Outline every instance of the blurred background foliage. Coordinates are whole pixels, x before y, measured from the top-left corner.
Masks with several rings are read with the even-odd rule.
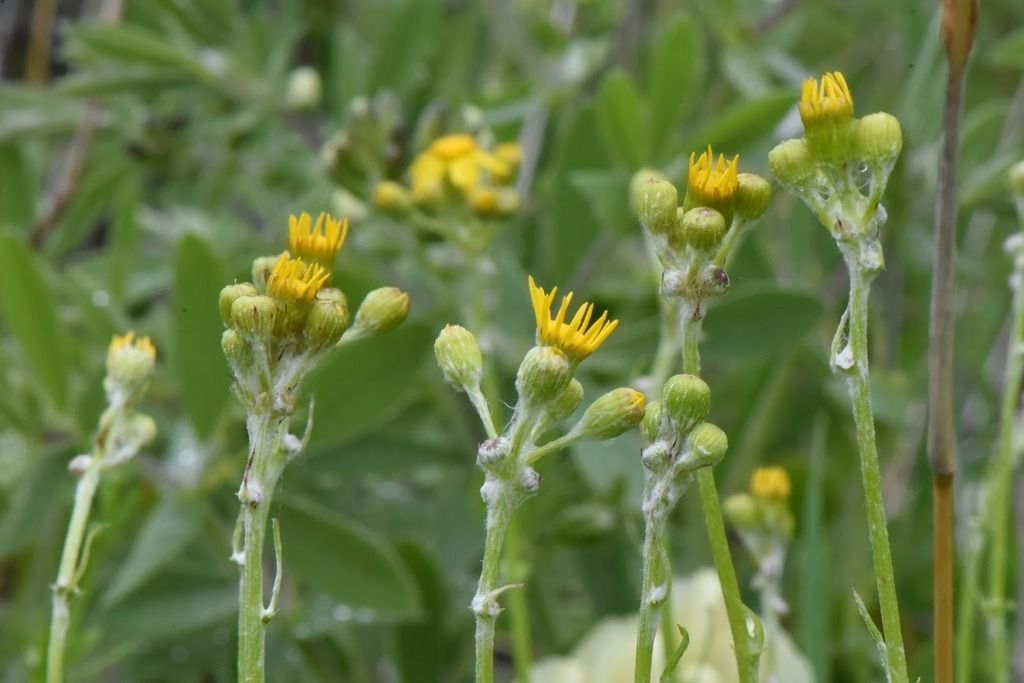
[[[104,480],[94,518],[107,526],[96,542],[69,652],[72,681],[230,681],[233,675],[236,575],[228,557],[246,438],[220,349],[219,287],[246,276],[253,257],[281,251],[289,212],[329,210],[355,219],[335,274],[353,302],[378,284],[399,284],[413,296],[411,320],[391,335],[352,344],[334,355],[310,382],[317,418],[310,451],[288,470],[276,505],[285,541],[285,593],[268,641],[270,680],[467,681],[471,678],[471,596],[484,537],[474,455],[481,433],[463,400],[444,385],[430,357],[431,340],[443,323],[459,321],[460,295],[423,268],[435,244],[372,209],[368,193],[376,180],[400,177],[414,155],[439,132],[466,128],[523,144],[523,211],[502,226],[493,248],[494,327],[489,359],[511,401],[513,372],[534,334],[525,288],[526,272],[595,300],[623,324],[582,370],[588,396],[644,375],[657,342],[656,279],[628,207],[627,180],[641,166],[658,166],[682,182],[687,155],[709,143],[764,176],[769,146],[800,131],[794,106],[803,77],[841,68],[852,85],[858,114],[883,109],[902,119],[906,146],[888,192],[887,269],[875,287],[872,369],[896,568],[912,672],[930,680],[930,551],[921,529],[931,522],[923,434],[933,198],[944,67],[937,39],[937,6],[914,1],[596,0],[382,0],[370,2],[219,0],[6,0],[0,4],[0,589],[0,681],[39,679],[54,575],[74,484],[65,464],[88,445],[102,402],[102,361],[110,334],[132,328],[153,337],[161,357],[146,409],[159,419],[160,437],[136,462]],[[704,351],[715,421],[728,431],[732,446],[718,474],[723,495],[741,490],[756,464],[784,464],[793,475],[797,535],[786,576],[787,626],[823,681],[878,681],[875,651],[851,600],[851,587],[870,601],[874,591],[846,392],[828,370],[826,346],[845,303],[845,282],[832,239],[794,199],[781,191],[730,269],[734,289],[708,313]],[[1024,154],[1024,6],[1013,0],[985,0],[969,83],[963,144],[957,356],[961,545],[976,538],[976,485],[993,445],[1010,270],[999,244],[1015,228],[1001,173]],[[632,435],[545,461],[541,494],[523,509],[524,576],[536,657],[567,651],[598,618],[635,611],[639,586],[638,439]],[[673,560],[681,572],[710,562],[696,498],[688,495],[673,521]],[[301,65],[319,74],[320,98],[302,90]],[[499,658],[509,660],[505,619],[499,623]],[[737,551],[742,582],[752,567]]]

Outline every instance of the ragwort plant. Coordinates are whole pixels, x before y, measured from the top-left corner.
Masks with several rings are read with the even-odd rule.
[[[238,638],[238,680],[243,683],[261,683],[265,677],[265,628],[277,612],[282,578],[282,544],[276,519],[272,526],[277,569],[269,603],[264,607],[263,550],[273,493],[286,465],[303,452],[312,430],[312,399],[304,435],[300,438],[289,432],[290,417],[296,412],[301,381],[338,345],[393,329],[407,317],[409,296],[391,286],[369,292],[361,305],[350,328],[346,294],[330,285],[334,257],[345,241],[349,224],[322,213],[314,223],[310,215],[290,216],[288,250],[278,256],[256,258],[253,267],[253,282],[232,284],[223,289],[218,302],[226,328],[221,343],[234,380],[233,391],[245,409],[249,451],[238,495],[241,507],[234,535],[232,559],[240,568]]]

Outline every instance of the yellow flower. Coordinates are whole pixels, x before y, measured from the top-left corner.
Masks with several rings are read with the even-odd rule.
[[[688,208],[703,206],[717,209],[732,202],[738,188],[738,155],[727,161],[723,154],[719,156],[716,164],[711,145],[698,158],[695,152],[690,154],[686,202]]]
[[[329,269],[336,254],[344,244],[350,224],[347,219],[339,220],[325,213],[320,213],[314,225],[311,215],[304,212],[299,216],[289,215],[289,251],[293,256],[317,263]]]
[[[551,308],[557,293],[557,287],[547,293],[535,283],[534,278],[529,276],[529,288],[537,326],[537,333],[540,343],[558,348],[575,364],[580,362],[596,350],[618,326],[618,320],[608,321],[607,310],[595,321],[591,324],[594,308],[592,303],[583,303],[568,323],[565,320],[573,295],[572,291],[563,297],[558,311],[555,317],[551,318]]]
[[[467,134],[452,134],[437,139],[415,159],[409,170],[413,199],[418,202],[426,202],[442,198],[446,182],[468,197],[480,185],[485,172],[496,178],[506,178],[512,173],[512,167],[508,162],[480,148],[475,138]]]
[[[267,281],[267,294],[275,299],[288,303],[306,304],[312,301],[318,292],[328,280],[330,274],[328,270],[317,263],[307,264],[300,259],[293,259],[286,254],[282,254],[275,265]]]
[[[751,493],[757,497],[783,501],[789,498],[791,490],[790,480],[788,474],[784,468],[776,466],[757,468],[753,473],[750,484]]]
[[[800,116],[805,126],[811,126],[821,122],[835,122],[852,119],[853,113],[853,101],[851,93],[842,73],[836,71],[822,75],[820,82],[813,78],[809,78],[804,81],[799,109]]]
[[[130,331],[123,335],[115,335],[112,339],[108,348],[108,360],[126,348],[132,348],[143,353],[148,356],[150,360],[155,361],[156,355],[156,350],[149,337],[138,337],[136,340],[134,331]]]

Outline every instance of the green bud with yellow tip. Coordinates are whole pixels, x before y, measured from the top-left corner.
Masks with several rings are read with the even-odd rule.
[[[436,362],[447,382],[457,389],[465,391],[476,389],[481,382],[483,358],[475,336],[469,330],[457,325],[447,325],[441,330],[434,344]]]
[[[605,440],[616,437],[638,426],[644,418],[646,401],[644,395],[635,389],[623,387],[615,389],[599,397],[588,407],[574,431],[591,438]]]
[[[409,295],[398,288],[392,287],[384,287],[373,290],[366,295],[356,314],[354,325],[360,336],[385,333],[400,325],[406,318],[408,314],[410,303]]]

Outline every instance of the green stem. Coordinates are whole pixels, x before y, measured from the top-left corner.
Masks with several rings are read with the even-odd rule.
[[[754,642],[747,624],[749,611],[743,604],[737,577],[730,552],[713,471],[710,467],[701,467],[696,474],[712,554],[720,582],[732,636],[740,683],[756,683],[758,676],[759,645]],[[680,325],[683,342],[683,371],[690,374],[700,375],[699,340],[702,323],[699,302],[681,306]]]
[[[968,549],[964,563],[964,570],[959,593],[958,616],[959,616],[955,657],[955,683],[971,683],[971,675],[973,668],[973,648],[975,631],[976,613],[978,603],[980,576],[980,561],[983,550],[979,548]]]
[[[849,325],[849,348],[853,365],[848,372],[848,386],[856,429],[874,569],[884,636],[887,667],[892,683],[907,683],[909,679],[901,629],[899,609],[883,499],[872,406],[868,362],[868,303],[871,276],[859,262],[856,253],[846,257],[850,278]]]
[[[635,669],[635,683],[650,683],[653,664],[653,652],[659,621],[669,591],[670,571],[665,533],[666,523],[664,515],[646,514],[645,535],[642,555],[643,561],[642,595],[637,635]]]
[[[988,632],[991,639],[991,660],[993,667],[993,682],[1004,683],[1009,680],[1010,661],[1006,623],[1007,603],[1006,591],[1007,587],[1011,490],[1014,466],[1013,431],[1021,390],[1021,375],[1024,370],[1024,355],[1021,351],[1024,340],[1024,284],[1018,283],[1014,286],[1012,305],[1012,322],[1006,354],[1004,382],[996,456],[989,480],[990,501],[988,522],[991,536],[991,546],[989,554],[989,607]]]
[[[497,586],[503,541],[507,530],[513,507],[510,495],[505,484],[495,481],[488,481],[485,486],[496,484],[495,500],[488,504],[487,521],[484,556],[476,594],[472,602],[472,607],[476,620],[475,636],[476,652],[475,683],[494,683],[493,662],[495,624],[500,611],[495,593]]]
[[[238,683],[262,683],[265,679],[265,632],[267,620],[264,613],[263,592],[263,553],[268,515],[275,487],[284,463],[280,461],[281,448],[286,420],[275,416],[265,406],[258,406],[249,420],[250,444],[250,456],[238,495],[241,504],[242,536],[243,545],[240,552],[241,572],[239,586],[238,659]]]
[[[526,592],[521,588],[508,593],[507,602],[512,642],[512,652],[516,683],[529,683],[531,660],[532,661],[530,627]],[[522,542],[519,525],[514,518],[510,518],[506,532],[504,558],[506,580],[512,584],[525,585],[526,578],[523,564],[520,560],[522,553],[521,546]]]
[[[99,483],[102,458],[95,454],[76,487],[75,500],[62,552],[57,578],[53,588],[51,625],[49,636],[46,679],[47,683],[61,683],[64,679],[63,669],[66,638],[70,621],[70,596],[78,590],[75,582],[86,526],[97,487]]]
[[[659,392],[671,374],[677,358],[679,342],[678,334],[679,330],[678,318],[680,311],[675,299],[662,298],[661,327],[659,338],[659,342],[651,370],[652,385],[655,392]]]

